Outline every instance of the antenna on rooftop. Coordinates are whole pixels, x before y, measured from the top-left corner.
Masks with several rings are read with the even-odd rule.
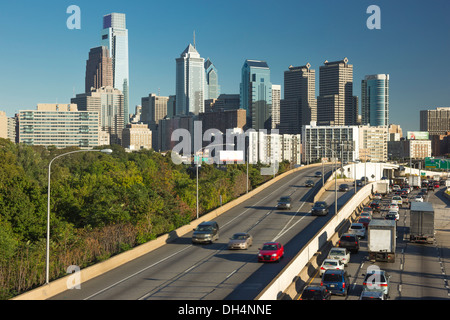
[[[194,29],[193,36],[193,43],[195,50],[196,48],[196,42],[195,35],[195,31]]]

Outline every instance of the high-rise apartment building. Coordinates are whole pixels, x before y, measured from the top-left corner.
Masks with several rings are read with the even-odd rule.
[[[333,62],[325,61],[323,66],[320,67],[319,92],[317,99],[317,123],[320,125],[356,125],[358,117],[358,106],[357,97],[353,97],[353,65],[349,64],[347,57],[342,60]]]
[[[277,129],[280,123],[280,111],[281,91],[281,85],[278,85],[272,84],[272,109],[271,113],[272,119],[272,129]]]
[[[434,110],[420,110],[420,131],[428,131],[430,136],[437,135],[445,135],[450,129],[450,107],[439,107]]]
[[[168,114],[168,105],[169,97],[163,96],[158,96],[154,94],[150,94],[150,95],[141,99],[142,108],[141,117],[141,122],[148,125],[149,128],[152,132],[152,145],[155,150],[158,150],[159,134],[159,121],[165,118]]]
[[[216,99],[219,97],[220,93],[220,87],[218,81],[218,74],[217,70],[215,66],[210,60],[209,58],[208,58],[205,63],[205,82],[206,80],[205,89],[205,100],[210,99]]]
[[[124,128],[124,96],[121,91],[112,87],[103,87],[86,93],[77,94],[76,97],[71,99],[71,102],[78,105],[78,109],[82,111],[91,111],[98,112],[100,117],[100,125],[103,131],[107,132],[110,136],[111,143],[121,145],[122,131]]]
[[[2,111],[0,111],[0,138],[8,139],[12,142],[16,142],[16,118],[13,118],[7,117],[6,112]]]
[[[272,129],[272,124],[271,114],[272,108],[272,84],[270,78],[270,69],[267,63],[268,62],[256,60],[246,60],[241,71],[240,98],[241,108],[246,110],[247,114],[247,126],[256,130],[261,129]]]
[[[367,75],[361,84],[361,106],[362,124],[364,125],[379,126],[389,126],[389,74],[377,74],[375,75]]]
[[[82,148],[90,148],[102,145],[109,145],[109,139],[107,134],[101,130],[100,125],[99,112],[95,111],[79,111],[76,104],[38,104],[37,110],[21,110],[18,115],[19,137],[19,143],[24,143],[29,145],[50,146],[54,146],[58,148],[62,148],[74,146]]]
[[[85,88],[85,92],[90,92],[92,88],[97,89],[106,86],[113,86],[113,69],[112,58],[110,57],[108,48],[104,46],[99,46],[101,47],[92,48],[89,53],[89,58],[86,63]]]
[[[111,58],[112,58],[113,78],[113,87],[120,90],[123,94],[124,104],[123,102],[124,114],[124,128],[129,120],[129,66],[128,43],[128,31],[126,28],[126,18],[125,14],[119,13],[111,13],[103,17],[103,29],[101,35],[102,38],[101,45],[107,47]]]
[[[176,115],[186,115],[190,113],[197,115],[204,111],[205,87],[205,75],[204,60],[193,45],[189,44],[188,46],[176,60]]]
[[[144,149],[148,149],[148,150],[152,148],[152,131],[149,129],[147,124],[135,124],[129,123],[123,131],[122,140],[122,146],[132,151]]]
[[[311,69],[311,66],[308,62],[306,65],[296,67],[290,66],[288,70],[284,72],[284,98],[281,102],[280,111],[280,133],[285,134],[300,134],[304,125],[309,125],[311,121],[317,121],[317,101],[315,95],[315,70]]]
[[[374,162],[387,161],[388,157],[388,126],[369,126],[359,126],[359,157],[361,161],[370,161]]]

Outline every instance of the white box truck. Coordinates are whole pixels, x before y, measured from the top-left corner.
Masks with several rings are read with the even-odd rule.
[[[410,228],[409,237],[411,242],[434,243],[434,210],[432,204],[428,202],[412,202],[410,212]]]
[[[373,262],[377,261],[388,262],[395,262],[396,236],[396,223],[394,220],[374,219],[369,223],[367,231],[368,239],[368,248],[369,260]]]
[[[419,176],[410,176],[409,179],[410,186],[411,186],[416,189],[422,188],[421,187],[421,177]]]

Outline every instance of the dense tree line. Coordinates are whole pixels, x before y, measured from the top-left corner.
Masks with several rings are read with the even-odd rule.
[[[146,242],[188,223],[196,217],[196,168],[189,165],[174,165],[169,154],[163,155],[150,150],[127,153],[119,146],[111,146],[114,154],[108,155],[97,152],[82,152],[62,157],[53,162],[51,173],[51,234],[50,279],[54,280],[66,274],[66,268],[71,265],[85,267]],[[78,149],[70,148],[59,150],[54,148],[34,147],[13,143],[0,138],[0,299],[7,299],[45,283],[45,263],[47,218],[48,164],[55,156]],[[221,166],[203,164],[199,173],[199,191],[200,215],[220,206],[220,198],[224,204],[246,192],[246,165],[233,165]],[[260,165],[251,165],[249,171],[250,189],[256,187],[272,177],[260,175]],[[289,164],[284,162],[280,167],[279,174],[287,170]]]

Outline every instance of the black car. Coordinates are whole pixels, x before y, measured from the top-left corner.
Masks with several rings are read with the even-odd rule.
[[[341,191],[345,192],[349,191],[349,185],[347,184],[341,184],[339,187],[339,191]]]
[[[429,194],[428,193],[428,192],[427,188],[421,188],[420,191],[421,192],[425,195]]]
[[[357,253],[359,251],[360,245],[359,239],[357,235],[356,234],[352,234],[346,233],[348,234],[343,234],[340,238],[338,245],[340,247],[345,248],[353,253]]]
[[[362,187],[363,186],[363,182],[360,180],[356,180],[356,184],[358,187]]]
[[[315,171],[315,176],[318,177],[322,177],[322,172],[321,171],[317,171],[316,173]]]
[[[313,187],[315,184],[313,180],[307,180],[305,184],[306,187]]]
[[[379,200],[373,200],[370,204],[371,209],[372,207],[373,212],[380,212],[381,210],[381,201]]]
[[[289,209],[291,208],[291,204],[292,200],[291,197],[287,196],[285,196],[280,198],[277,205],[277,209]]]
[[[331,296],[331,292],[324,286],[307,286],[303,291],[300,300],[330,300]]]
[[[311,211],[311,214],[314,215],[327,215],[329,211],[328,204],[324,201],[317,201],[314,205]]]

